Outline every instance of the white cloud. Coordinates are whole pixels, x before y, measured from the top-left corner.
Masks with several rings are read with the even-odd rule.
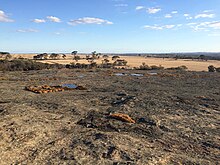
[[[160,10],[161,12],[161,8],[155,7],[151,7],[153,8],[148,8],[147,11],[149,14],[154,14],[159,12]]]
[[[173,14],[177,14],[179,12],[177,11],[172,11],[171,13]]]
[[[0,22],[13,22],[15,21],[11,19],[3,12],[5,11],[1,11],[0,9]]]
[[[127,7],[129,5],[127,4],[116,4],[115,7]]]
[[[152,25],[145,25],[144,28],[147,29],[160,30],[164,29],[163,28],[162,26],[154,25],[150,26]]]
[[[56,35],[62,35],[60,34],[62,33],[58,32],[53,33]]]
[[[175,27],[175,25],[166,25],[162,28],[171,29]]]
[[[47,16],[47,19],[52,22],[60,23],[61,22],[60,18],[53,16]]]
[[[67,23],[70,25],[85,24],[109,24],[107,25],[113,24],[112,22],[102,19],[98,18],[88,17],[82,17],[84,18],[80,18],[75,20],[71,20]]]
[[[34,29],[20,29],[16,31],[21,33],[34,32],[32,33],[40,32],[38,30]]]
[[[163,17],[167,18],[171,18],[179,12],[177,11],[172,11],[171,13],[165,14],[165,16]]]
[[[34,19],[33,22],[38,23],[44,23],[47,22],[43,19]]]
[[[172,18],[172,15],[171,14],[167,14],[163,17],[168,18]]]
[[[214,10],[204,10],[203,13],[209,13],[213,11]]]
[[[144,28],[146,29],[159,30],[168,29],[172,29],[177,26],[175,25],[165,25],[161,26],[157,25],[145,25]]]
[[[192,22],[185,25],[191,26],[192,25],[196,25],[198,23]]]
[[[214,18],[215,16],[215,14],[211,14],[210,12],[210,14],[202,13],[203,14],[199,14],[195,16],[195,19],[202,18]]]
[[[216,30],[220,29],[220,21],[215,21],[211,22],[207,22],[195,23],[188,23],[187,25],[195,31],[205,31]]]
[[[207,25],[210,27],[216,29],[220,29],[220,21],[214,21],[216,22],[211,22]]]
[[[189,20],[193,19],[192,15],[191,17],[190,14],[185,14],[182,16],[186,17],[187,20]]]
[[[136,10],[141,10],[146,8],[143,6],[138,6],[137,5]]]

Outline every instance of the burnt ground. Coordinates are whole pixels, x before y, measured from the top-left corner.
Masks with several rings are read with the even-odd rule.
[[[203,72],[171,72],[165,71],[157,75],[148,75],[146,71],[100,70],[73,70],[64,69],[60,70],[50,70],[19,72],[0,72],[0,164],[77,164],[111,164],[115,165],[136,164],[218,164],[220,159],[220,74]],[[36,94],[25,90],[25,86],[36,85],[59,85],[66,83],[72,83],[84,86],[88,90],[75,90],[43,94]],[[128,114],[136,123],[128,123],[107,117],[113,113],[121,113]],[[143,77],[125,75],[117,76],[113,73],[144,73]]]

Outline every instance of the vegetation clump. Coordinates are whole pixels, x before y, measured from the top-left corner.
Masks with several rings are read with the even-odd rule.
[[[208,71],[211,72],[216,72],[216,68],[212,65],[211,65],[209,66],[208,67]]]
[[[208,71],[211,72],[220,72],[220,67],[214,67],[213,65],[209,65],[211,66],[208,66]]]
[[[87,69],[96,68],[97,66],[96,62],[93,62],[89,64],[86,64],[82,63],[84,64],[78,63],[74,63],[68,64],[67,63],[66,68],[71,69],[77,68],[78,69]]]
[[[167,68],[167,70],[175,70],[184,71],[188,69],[185,65],[180,66],[176,67]]]
[[[150,66],[146,65],[147,64],[143,62],[142,65],[141,65],[137,68],[134,69],[141,70],[163,70],[164,68],[164,67],[160,65],[158,66],[154,65]]]
[[[15,59],[13,60],[0,60],[0,71],[22,71],[35,70],[50,69],[54,68],[59,69],[64,68],[64,65],[58,64],[50,64],[37,62],[32,60],[24,59]]]
[[[115,66],[126,66],[128,62],[126,60],[122,59],[118,59],[112,64]]]

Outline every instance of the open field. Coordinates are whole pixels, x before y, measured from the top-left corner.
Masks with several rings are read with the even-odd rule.
[[[160,58],[148,58],[136,56],[121,56],[121,59],[126,59],[124,60],[128,61],[128,66],[131,67],[139,67],[144,61],[147,65],[151,66],[152,65],[161,65],[166,68],[175,67],[177,67],[183,65],[187,66],[189,70],[194,71],[206,71],[208,70],[208,66],[213,65],[216,67],[220,67],[220,61],[208,60],[209,61],[187,60],[180,59],[176,60],[172,58],[164,58],[166,59]],[[40,62],[48,63],[52,64],[56,63],[63,64],[69,64],[76,61],[72,60],[73,56],[69,55],[68,54],[66,59],[58,60],[40,60]],[[36,54],[16,54],[12,56],[14,57],[18,57],[20,56],[26,58],[32,59],[32,57]],[[88,63],[87,60],[80,60],[77,62],[82,63]],[[101,63],[103,59],[102,58],[95,61],[99,64],[101,64]],[[81,55],[82,58],[85,58],[85,55]],[[111,56],[109,59],[111,63]]]
[[[184,164],[191,165],[195,164],[208,165],[214,165],[219,163],[220,147],[219,125],[220,113],[220,73],[161,71],[157,74],[152,75],[146,71],[124,70],[104,70],[100,69],[94,70],[65,69],[51,70],[16,72],[0,72],[0,165],[17,164],[74,164],[78,165],[89,164],[123,165],[128,164],[133,165],[172,164]],[[64,84],[75,84],[83,86],[87,90],[76,90],[38,94],[25,90],[26,86],[35,85],[39,86],[46,84],[52,86]],[[115,113],[121,113],[129,115],[136,123],[128,123],[108,116]],[[138,77],[136,73],[143,74]],[[121,72],[125,74],[115,74]]]

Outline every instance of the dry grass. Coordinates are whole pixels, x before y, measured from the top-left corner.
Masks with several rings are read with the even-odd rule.
[[[209,65],[213,65],[216,67],[220,67],[220,61],[210,60],[206,61],[190,60],[179,59],[177,60],[170,58],[164,58],[166,59],[160,58],[149,58],[134,56],[121,56],[121,59],[124,59],[129,62],[128,63],[129,67],[139,67],[143,62],[150,66],[155,65],[161,65],[166,68],[175,67],[182,66],[180,65],[185,65],[189,70],[194,71],[208,71],[208,67]],[[47,63],[52,64],[58,63],[61,64],[69,64],[76,61],[71,59],[74,57],[71,55],[67,55],[66,59],[56,60],[39,60],[39,62]],[[14,54],[13,57],[21,57],[31,59],[36,54]],[[80,60],[77,62],[88,64],[88,61],[84,59],[85,60]],[[99,58],[101,59],[96,60],[97,64],[101,64],[103,59],[104,58]],[[85,58],[85,55],[81,55],[80,54],[81,58]],[[111,57],[109,57],[110,62],[112,62],[111,59]]]

